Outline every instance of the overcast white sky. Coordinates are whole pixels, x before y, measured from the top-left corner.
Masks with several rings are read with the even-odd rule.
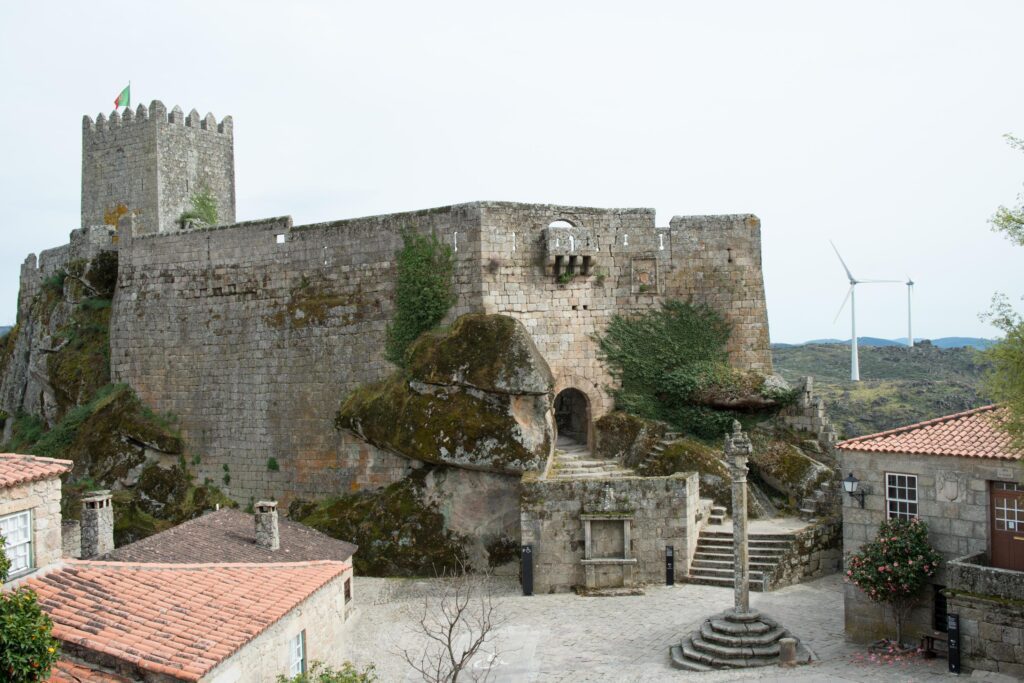
[[[110,112],[114,98],[130,78],[134,104],[153,100],[234,117],[238,220],[290,213],[297,224],[487,199],[623,207],[655,207],[662,226],[675,214],[754,212],[760,216],[772,341],[849,335],[848,316],[832,323],[848,284],[827,240],[834,239],[857,277],[915,278],[915,336],[994,336],[995,330],[977,320],[995,290],[1024,294],[1024,251],[990,231],[987,220],[999,204],[1013,203],[1024,182],[1024,156],[1005,145],[1002,133],[1024,134],[1023,2],[460,2],[89,2],[4,2],[0,8],[0,203],[3,237],[0,259],[0,325],[14,323],[19,266],[27,254],[64,243],[79,219],[81,115]],[[905,286],[858,289],[858,331],[862,336],[905,336]]]

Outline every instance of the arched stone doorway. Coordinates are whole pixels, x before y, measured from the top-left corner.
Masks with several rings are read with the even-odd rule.
[[[556,395],[554,406],[555,419],[558,441],[568,440],[578,444],[589,445],[591,416],[590,401],[586,394],[576,388],[566,388]]]

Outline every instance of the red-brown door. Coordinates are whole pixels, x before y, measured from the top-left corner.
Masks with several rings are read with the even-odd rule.
[[[1024,485],[1011,482],[992,482],[990,493],[991,527],[991,563],[993,567],[1024,571]]]

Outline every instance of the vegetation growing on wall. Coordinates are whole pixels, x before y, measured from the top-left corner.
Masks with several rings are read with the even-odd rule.
[[[622,386],[612,391],[618,408],[646,418],[667,422],[680,431],[705,439],[717,439],[726,433],[734,420],[746,413],[775,410],[793,398],[792,392],[775,389],[761,375],[735,370],[729,366],[726,348],[731,328],[720,316],[706,306],[697,306],[670,299],[659,308],[629,317],[615,315],[598,343],[611,372]]]
[[[31,306],[32,323],[47,328],[53,322],[53,348],[46,358],[47,378],[57,404],[56,422],[48,425],[41,415],[15,414],[10,441],[0,449],[73,460],[74,468],[63,488],[62,512],[65,518],[76,519],[80,513],[78,501],[83,493],[98,488],[115,488],[115,541],[121,545],[195,516],[217,504],[234,505],[213,485],[196,485],[192,471],[179,459],[185,447],[169,420],[150,411],[127,385],[109,383],[109,325],[111,300],[117,280],[117,253],[104,251],[90,261],[74,259],[45,286]],[[0,361],[9,356],[20,326],[0,342]]]
[[[403,248],[396,253],[397,267],[397,276],[395,288],[395,316],[387,331],[385,354],[387,359],[400,366],[405,365],[407,349],[419,335],[436,327],[441,321],[455,302],[452,280],[454,261],[451,247],[441,243],[435,235],[423,236],[408,230],[403,235]]]
[[[190,208],[183,212],[179,218],[179,223],[183,229],[190,224],[202,226],[215,225],[218,221],[218,206],[217,199],[208,188],[204,187],[189,198]]]
[[[403,480],[378,491],[355,493],[314,503],[294,501],[289,508],[289,517],[336,538],[354,543],[360,548],[353,557],[356,574],[372,576],[433,576],[438,572],[454,570],[466,564],[465,537],[446,529],[443,516],[435,504],[424,504],[422,494],[427,471],[426,467]]]

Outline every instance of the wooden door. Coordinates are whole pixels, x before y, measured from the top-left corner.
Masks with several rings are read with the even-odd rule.
[[[991,529],[991,563],[993,567],[1024,571],[1024,485],[1011,482],[992,482],[990,491]]]

